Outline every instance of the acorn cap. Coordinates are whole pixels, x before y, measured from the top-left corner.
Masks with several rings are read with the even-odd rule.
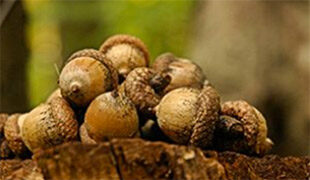
[[[244,152],[255,153],[259,155],[265,154],[266,152],[270,150],[273,144],[271,140],[267,136],[267,130],[266,121],[262,114],[254,107],[249,104],[245,101],[240,100],[238,101],[229,101],[222,104],[221,114],[231,116],[235,118],[241,122],[243,126],[244,134],[243,132],[244,139],[237,142],[237,141],[231,145],[235,151]]]
[[[256,114],[251,105],[246,102],[247,101],[240,100],[238,101],[228,101],[222,104],[221,111],[223,115],[233,116],[237,119],[243,124],[244,128],[244,135],[246,139],[249,146],[255,145],[258,131],[258,127]]]
[[[144,67],[135,68],[135,69],[129,73],[126,79],[123,83],[125,95],[133,102],[139,111],[146,113],[152,113],[154,107],[159,103],[160,99],[159,95],[156,94],[155,90],[151,87],[150,82],[155,75],[155,71],[149,68]]]
[[[214,135],[214,129],[215,131],[216,124],[219,118],[220,106],[220,97],[216,90],[212,86],[208,85],[206,85],[201,91],[198,97],[197,103],[196,104],[197,108],[195,116],[195,125],[194,125],[190,140],[190,144],[192,144],[198,147],[204,148],[213,146],[212,145],[212,143]]]
[[[28,151],[28,150],[23,141],[21,135],[21,127],[19,123],[19,120],[22,115],[20,114],[14,114],[10,116],[9,117],[5,124],[4,129],[4,134],[10,148],[14,154],[19,155],[23,155],[27,153]],[[26,114],[22,117],[22,119],[24,118]]]
[[[32,152],[38,149],[43,149],[66,142],[74,140],[77,138],[78,126],[74,113],[67,102],[63,98],[57,97],[50,102],[46,104],[42,104],[34,109],[29,113],[24,121],[22,128],[22,137],[26,145]]]
[[[139,38],[129,35],[122,34],[118,34],[110,37],[102,44],[99,50],[104,53],[105,53],[112,47],[119,44],[128,44],[137,48],[142,52],[145,60],[146,66],[150,65],[149,64],[149,53],[146,46]]]

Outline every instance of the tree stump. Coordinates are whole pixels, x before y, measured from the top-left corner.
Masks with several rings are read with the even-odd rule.
[[[4,160],[0,161],[1,169],[0,174],[3,179],[61,179],[65,180],[77,179],[81,180],[86,179],[114,179],[118,180],[159,179],[260,179],[308,179],[310,176],[310,157],[280,157],[276,155],[269,155],[262,157],[251,157],[233,152],[202,151],[198,148],[179,145],[168,144],[163,142],[151,142],[140,139],[115,139],[108,142],[93,145],[89,144],[82,144],[78,142],[68,143],[50,149],[38,151],[31,160]]]

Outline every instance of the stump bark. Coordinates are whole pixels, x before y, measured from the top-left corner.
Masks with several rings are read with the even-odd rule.
[[[95,145],[87,145],[76,142],[64,144],[47,150],[43,150],[35,154],[31,160],[6,160],[0,161],[1,169],[0,174],[3,179],[14,179],[11,177],[23,177],[23,179],[77,179],[81,180],[86,179],[114,179],[118,180],[147,179],[308,179],[310,176],[310,157],[280,157],[276,155],[269,155],[262,157],[252,157],[232,152],[201,151],[199,148],[168,144],[163,142],[151,142],[138,139],[115,139],[108,142]]]

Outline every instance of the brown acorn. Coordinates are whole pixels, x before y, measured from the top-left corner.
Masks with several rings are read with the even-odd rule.
[[[79,129],[79,133],[80,137],[82,143],[87,144],[96,144],[96,141],[94,140],[89,136],[84,124],[82,124]]]
[[[100,95],[92,101],[87,110],[85,116],[85,120],[84,124],[89,136],[97,142],[104,141],[113,138],[133,137],[138,132],[138,128],[139,122],[138,115],[135,107],[132,103],[125,95],[114,92],[109,92]]]
[[[9,117],[5,124],[4,129],[4,133],[6,141],[7,139],[8,145],[14,154],[20,156],[24,156],[30,153],[29,152],[28,148],[25,145],[22,139],[21,134],[21,129],[23,125],[23,123],[28,114],[26,113],[24,114],[14,114],[10,116]]]
[[[194,88],[184,87],[173,90],[165,95],[162,99],[159,104],[156,108],[156,113],[157,119],[159,126],[164,133],[171,139],[175,142],[181,144],[189,144],[203,148],[211,147],[213,142],[215,126],[219,116],[220,106],[220,98],[217,92],[210,84],[206,83],[203,89],[201,90]]]
[[[85,49],[75,53],[68,59],[66,64],[60,74],[59,79],[59,85],[62,95],[65,99],[79,107],[86,107],[94,98],[100,94],[105,92],[116,88],[118,84],[118,77],[116,69],[113,67],[112,63],[109,59],[105,58],[103,54],[96,50],[92,49]]]
[[[187,59],[176,57],[171,53],[165,53],[156,58],[156,59],[152,66],[152,68],[158,72],[164,72],[168,74],[171,78],[171,80],[168,86],[164,89],[164,93],[166,93],[174,89],[176,89],[182,87],[202,88],[205,78],[204,74],[202,70],[199,66]]]
[[[240,152],[250,154],[255,154],[262,155],[268,152],[271,148],[273,144],[271,140],[267,136],[267,128],[266,121],[262,114],[254,107],[249,104],[245,101],[240,100],[238,101],[229,101],[222,104],[221,110],[221,114],[224,115],[222,119],[221,126],[218,126],[219,129],[229,129],[229,131],[227,132],[225,140],[220,139],[218,145],[220,149],[224,150],[228,150]],[[234,136],[238,131],[238,137]],[[229,138],[233,136],[235,138]]]
[[[123,34],[119,35],[115,35],[109,38],[101,45],[100,50],[101,52],[105,54],[106,57],[112,61],[113,65],[117,70],[120,76],[124,78],[128,75],[130,71],[138,67],[144,67],[148,66],[149,62],[149,54],[147,49],[145,45],[141,40],[136,37],[128,35],[124,35]]]
[[[150,114],[154,114],[152,109],[157,106],[161,98],[158,92],[165,88],[165,86],[169,84],[171,78],[167,74],[163,74],[157,73],[152,69],[144,67],[140,67],[131,71],[128,75],[126,79],[121,86],[120,91],[124,91],[124,93],[133,103],[136,107],[138,111],[146,115]]]
[[[22,138],[26,146],[33,152],[38,149],[43,149],[66,142],[76,140],[77,138],[78,124],[75,118],[74,112],[66,101],[63,98],[57,97],[52,99],[49,103],[42,104],[32,110],[26,117],[22,126]]]

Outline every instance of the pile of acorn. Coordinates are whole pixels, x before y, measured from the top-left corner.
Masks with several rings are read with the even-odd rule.
[[[149,67],[149,53],[143,42],[135,37],[127,35],[116,35],[107,39],[98,50],[92,49],[83,49],[72,54],[65,63],[58,80],[59,88],[52,93],[45,103],[24,114],[0,115],[0,128],[1,158],[20,157],[30,157],[35,151],[52,147],[70,141],[77,141],[92,144],[108,140],[112,138],[125,138],[138,137],[149,140],[196,146],[205,149],[212,149],[222,151],[227,150],[256,155],[262,155],[271,149],[273,143],[267,136],[266,121],[262,114],[254,107],[242,100],[225,102],[221,104],[219,95],[213,86],[207,81],[201,68],[189,60],[177,57],[170,53],[163,54],[156,58],[153,64]]]

